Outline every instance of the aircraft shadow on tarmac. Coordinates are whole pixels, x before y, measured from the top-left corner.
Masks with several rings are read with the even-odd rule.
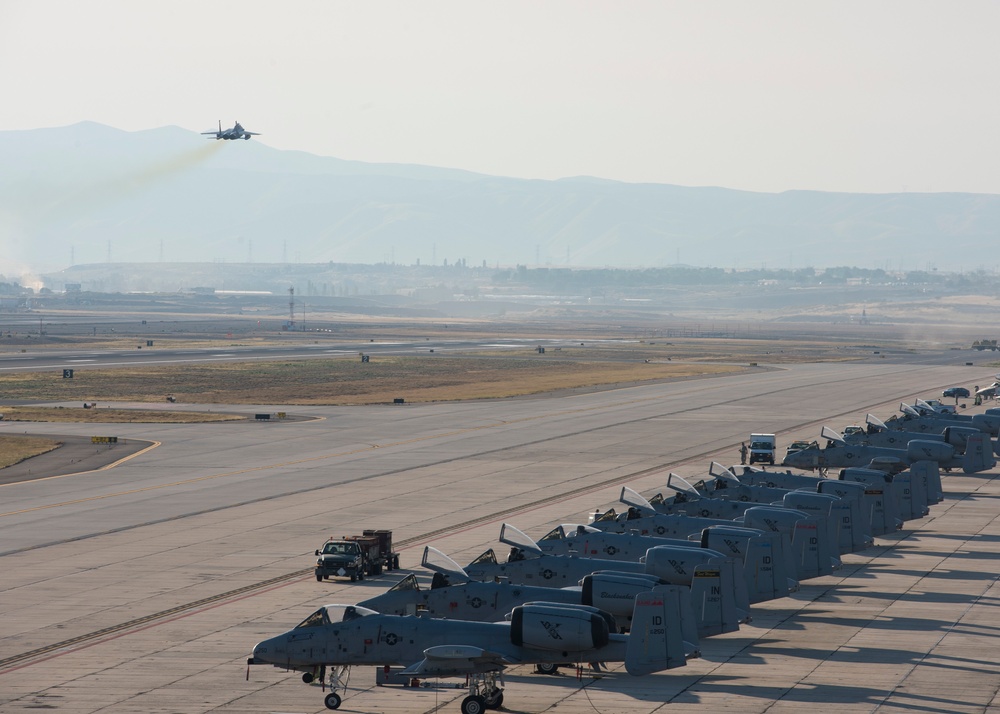
[[[984,625],[972,625],[955,627],[954,623],[941,620],[921,618],[895,618],[891,617],[873,621],[869,618],[861,617],[853,618],[844,616],[838,612],[824,617],[823,610],[814,614],[796,613],[796,622],[790,622],[782,626],[782,630],[806,630],[810,624],[819,624],[880,630],[898,630],[908,627],[922,632],[935,631],[971,631],[1000,632],[1000,626]]]
[[[823,684],[819,685],[799,684],[790,689],[755,685],[726,685],[725,681],[735,678],[708,675],[684,691],[681,695],[671,699],[671,704],[700,703],[699,692],[711,693],[713,701],[720,695],[751,697],[759,699],[787,702],[800,702],[805,706],[815,707],[820,702],[827,706],[842,704],[855,706],[859,704],[869,705],[873,707],[885,704],[885,690],[861,686]],[[906,708],[909,712],[931,712],[938,714],[955,711],[959,708],[968,708],[970,703],[966,701],[900,692],[896,692],[894,696],[901,696],[909,701]],[[637,694],[635,698],[656,702],[656,697],[647,697]]]

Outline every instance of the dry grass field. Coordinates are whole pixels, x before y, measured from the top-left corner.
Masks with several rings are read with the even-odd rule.
[[[692,363],[597,359],[567,360],[539,355],[532,357],[451,357],[431,355],[408,357],[379,357],[366,364],[356,359],[342,359],[189,365],[182,367],[150,367],[142,369],[115,369],[82,371],[72,380],[65,380],[55,373],[11,373],[0,376],[0,392],[13,401],[80,401],[131,401],[162,402],[169,393],[180,403],[334,404],[339,405],[384,403],[400,397],[410,401],[432,401],[512,397],[558,390],[716,374],[742,370],[747,366]],[[80,410],[73,413],[101,415],[108,410]]]
[[[29,436],[5,436],[0,437],[0,469],[8,467],[30,458],[53,450],[59,447],[60,443],[55,440]]]
[[[3,417],[5,421],[32,422],[90,423],[202,423],[241,420],[246,416],[213,412],[194,412],[139,409],[83,408],[82,404],[74,408],[60,407],[14,406],[3,407]]]

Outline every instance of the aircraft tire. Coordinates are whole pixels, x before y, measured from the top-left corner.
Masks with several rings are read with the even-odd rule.
[[[484,698],[485,702],[485,707],[488,709],[498,709],[502,706],[504,697],[503,690],[496,688],[490,692],[490,694]]]
[[[325,706],[329,709],[334,710],[338,709],[341,704],[342,700],[338,694],[334,693],[330,693],[325,697],[324,702]]]
[[[357,579],[357,575],[353,573],[350,576],[350,580],[351,582],[355,582]]]
[[[394,556],[393,561],[393,569],[399,570],[399,560],[398,556]]]
[[[321,582],[323,579],[322,573],[316,572],[315,576],[317,581]]]
[[[462,714],[483,714],[487,708],[484,697],[475,695],[471,695],[462,700],[461,709]]]
[[[553,675],[557,673],[558,669],[558,665],[554,663],[540,663],[535,665],[535,669],[536,673],[549,675]]]

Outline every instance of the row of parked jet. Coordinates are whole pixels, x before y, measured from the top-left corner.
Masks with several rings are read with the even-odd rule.
[[[785,454],[782,465],[795,468],[824,471],[829,468],[844,468],[874,463],[888,470],[903,470],[910,464],[922,460],[936,461],[942,470],[962,469],[966,474],[992,469],[995,465],[995,456],[1000,454],[996,438],[1000,432],[1000,408],[989,408],[983,413],[968,415],[943,411],[918,398],[913,405],[900,403],[900,413],[883,422],[869,413],[866,417],[866,428],[841,435],[828,427],[822,427],[820,437],[826,441],[822,448],[817,441],[805,448]]]
[[[386,592],[355,605],[330,605],[320,608],[292,630],[257,644],[247,662],[301,671],[303,681],[330,684],[324,703],[331,710],[341,706],[351,665],[373,665],[395,669],[399,678],[467,677],[468,694],[461,703],[462,714],[480,714],[503,704],[503,670],[512,665],[534,664],[539,673],[555,673],[561,665],[600,669],[604,662],[623,662],[629,675],[642,675],[683,666],[699,654],[699,639],[737,630],[752,618],[751,605],[795,593],[802,580],[831,574],[841,566],[841,555],[869,548],[877,537],[902,528],[903,522],[928,515],[930,505],[943,500],[941,468],[955,468],[958,454],[966,472],[993,468],[1000,409],[965,419],[945,420],[918,404],[903,410],[903,416],[882,422],[869,415],[867,440],[882,434],[888,446],[853,443],[823,432],[834,444],[820,451],[867,459],[863,467],[845,463],[835,478],[712,463],[706,477],[692,482],[669,473],[666,493],[648,499],[626,486],[619,496],[624,509],[595,513],[588,524],[560,524],[537,540],[505,522],[498,539],[511,549],[502,563],[492,548],[464,567],[437,549],[426,546],[421,565],[435,573],[428,589],[411,573]],[[813,461],[806,468],[833,467],[833,460]]]

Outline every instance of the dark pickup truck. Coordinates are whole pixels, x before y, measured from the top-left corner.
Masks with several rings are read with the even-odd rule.
[[[399,567],[399,554],[392,551],[392,532],[387,530],[365,530],[362,535],[354,535],[328,539],[322,548],[315,551],[317,558],[315,573],[317,581],[336,576],[349,577],[352,582],[362,580],[367,575],[379,575],[383,570],[390,571]]]

